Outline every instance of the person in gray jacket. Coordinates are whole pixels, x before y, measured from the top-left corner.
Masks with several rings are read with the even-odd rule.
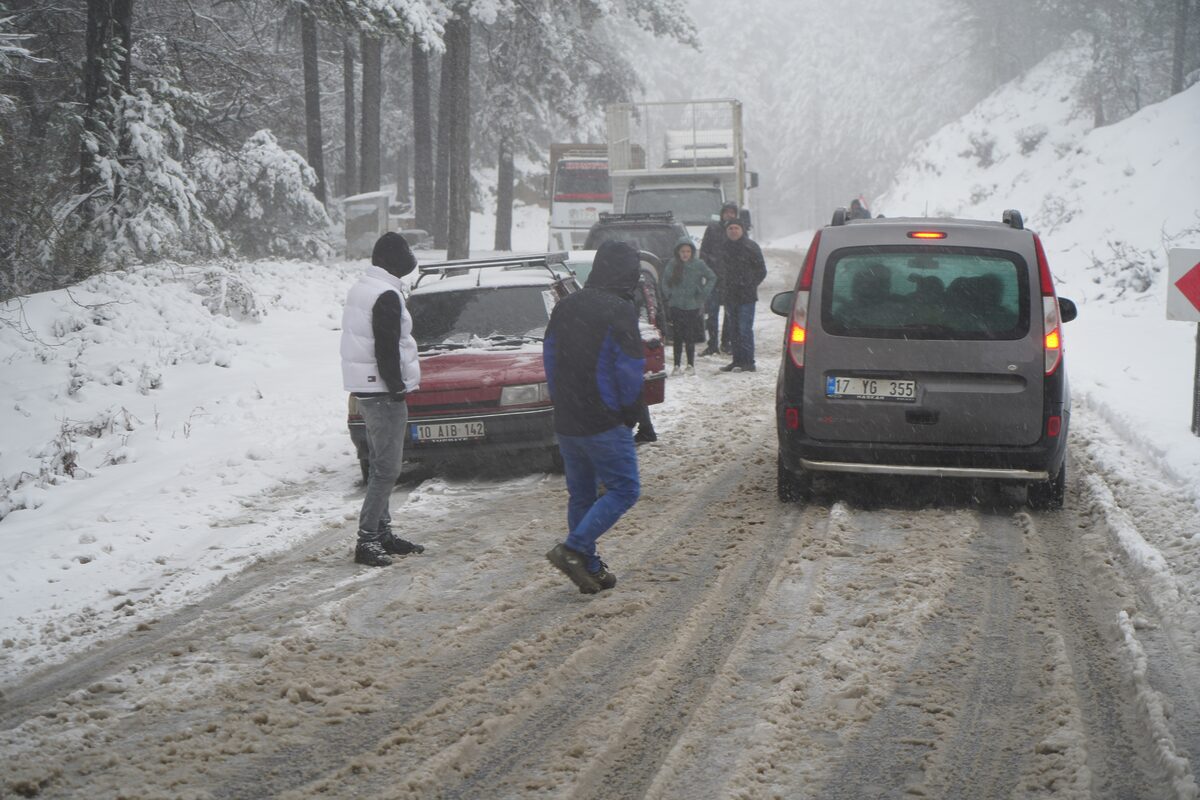
[[[695,344],[705,341],[704,309],[708,298],[715,288],[717,276],[702,259],[695,257],[695,247],[690,237],[684,236],[679,239],[674,250],[674,256],[665,268],[663,286],[673,338],[674,362],[673,374],[680,374],[682,358],[685,348],[687,360],[686,374],[695,374]]]
[[[408,421],[407,394],[419,388],[420,369],[410,316],[404,302],[402,278],[416,268],[417,263],[405,239],[393,231],[381,236],[373,249],[372,264],[350,289],[344,309],[340,347],[344,389],[356,395],[358,407],[365,424],[369,456],[368,482],[360,513],[354,561],[371,566],[386,566],[392,563],[390,556],[424,552],[424,548],[393,534],[388,500],[401,470],[405,430]]]

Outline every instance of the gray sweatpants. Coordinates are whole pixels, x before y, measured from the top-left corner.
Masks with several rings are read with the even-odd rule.
[[[359,541],[379,540],[384,526],[390,524],[389,499],[401,470],[405,430],[408,418],[407,401],[394,399],[387,395],[371,397],[360,397],[356,403],[365,424],[369,455],[369,477],[359,519]]]

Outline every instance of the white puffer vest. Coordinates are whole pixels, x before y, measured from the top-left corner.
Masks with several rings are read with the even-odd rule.
[[[402,281],[380,267],[370,266],[349,291],[342,318],[342,332],[340,349],[344,387],[347,392],[387,392],[388,388],[380,376],[375,357],[375,343],[372,325],[372,311],[377,300],[384,292],[393,291],[401,298],[402,318],[399,350],[402,378],[408,393],[419,389],[420,369],[416,343],[412,335],[412,321],[403,298]]]

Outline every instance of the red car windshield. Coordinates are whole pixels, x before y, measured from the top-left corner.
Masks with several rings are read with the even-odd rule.
[[[505,287],[479,287],[468,290],[436,292],[412,295],[408,301],[408,308],[413,320],[413,334],[420,349],[435,347],[466,347],[481,339],[494,344],[519,344],[524,341],[542,339],[549,320],[548,296],[552,300],[552,290],[547,286]]]

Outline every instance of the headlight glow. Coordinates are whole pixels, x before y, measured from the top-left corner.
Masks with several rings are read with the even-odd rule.
[[[506,386],[501,389],[500,406],[535,404],[549,401],[549,393],[547,383],[543,383]]]

